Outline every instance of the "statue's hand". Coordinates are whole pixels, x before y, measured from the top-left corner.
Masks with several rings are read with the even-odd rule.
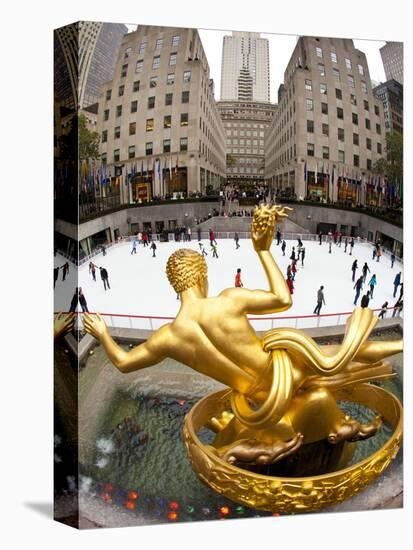
[[[75,313],[71,312],[67,314],[63,314],[62,312],[59,312],[56,317],[54,321],[54,339],[56,339],[71,331],[73,329],[75,317]]]
[[[269,250],[273,239],[275,224],[281,222],[284,218],[288,217],[288,211],[293,209],[286,207],[282,207],[278,205],[271,206],[267,205],[262,205],[256,208],[255,207],[251,229],[251,235],[254,247],[257,252],[260,251]]]
[[[100,314],[96,313],[97,314],[84,314],[83,318],[83,322],[84,326],[86,332],[90,334],[98,340],[100,341],[103,336],[108,330],[106,325]]]

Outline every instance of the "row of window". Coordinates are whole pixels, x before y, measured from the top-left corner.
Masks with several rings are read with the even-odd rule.
[[[183,127],[188,126],[189,120],[188,113],[181,113],[180,118],[180,126]],[[172,120],[172,115],[164,115],[163,128],[166,129],[171,128]],[[153,117],[148,119],[146,119],[146,123],[145,127],[147,132],[153,131],[155,127],[154,121]],[[129,135],[136,135],[136,122],[130,122],[129,125]],[[120,126],[114,127],[114,138],[119,139],[121,134],[121,130]],[[102,133],[102,143],[107,142],[108,136],[108,131],[104,130]]]
[[[179,152],[186,152],[188,149],[188,138],[183,136],[180,140],[180,145]],[[171,140],[166,138],[163,142],[163,153],[171,153]],[[145,142],[145,155],[148,156],[153,155],[153,142]],[[133,159],[136,155],[136,150],[135,145],[128,146],[128,159]],[[113,152],[113,162],[120,162],[120,149],[115,149]],[[103,153],[101,156],[102,163],[107,164],[107,154]]]
[[[319,73],[321,77],[325,77],[326,76],[326,72],[325,65],[319,62],[318,67]],[[355,87],[355,81],[354,76],[350,75],[347,75],[348,83],[349,87],[354,89]],[[337,69],[333,68],[332,72],[333,76],[336,81],[340,82],[340,71]],[[361,88],[363,93],[367,93],[368,92],[367,85],[366,81],[362,80],[361,79],[360,85],[361,83]]]
[[[149,87],[152,88],[156,87],[158,84],[158,76],[151,76],[149,80]],[[166,85],[173,85],[175,82],[175,73],[171,73],[167,75]],[[187,83],[191,81],[191,71],[183,71],[183,82]],[[138,80],[133,82],[132,87],[132,92],[138,92],[140,88],[140,80]],[[125,92],[125,85],[120,85],[118,88],[118,96],[123,96]],[[112,89],[107,90],[105,96],[107,102],[112,98]]]
[[[314,111],[314,103],[312,99],[306,97],[306,111]],[[342,107],[337,107],[336,110],[337,118],[344,121],[344,111]],[[329,111],[327,103],[321,102],[321,113],[328,115]],[[352,120],[353,124],[358,125],[359,121],[358,114],[353,112],[352,115]],[[365,118],[365,125],[366,129],[371,130],[371,122],[369,118]],[[376,133],[381,135],[381,125],[376,123]]]
[[[307,133],[314,133],[314,120],[307,120]],[[345,140],[345,133],[343,128],[337,128],[338,136],[338,140],[344,142]],[[322,134],[327,137],[329,136],[329,124],[322,124]],[[353,132],[353,145],[359,145],[359,134]],[[366,148],[370,151],[372,148],[372,142],[371,138],[366,138]],[[382,147],[381,143],[377,142],[377,153],[382,155]]]
[[[307,143],[307,155],[315,157],[315,147],[314,143]],[[322,158],[326,160],[330,160],[330,154],[328,146],[322,146]],[[345,152],[342,150],[338,150],[338,162],[345,163]],[[360,159],[359,155],[353,154],[353,166],[360,167]],[[371,159],[366,159],[366,168],[370,171],[372,167],[372,163]]]
[[[181,104],[189,103],[190,93],[189,91],[183,91],[181,94]],[[156,99],[155,95],[147,98],[147,109],[151,109],[155,108],[155,103]],[[165,106],[169,106],[172,105],[173,99],[173,93],[165,94]],[[130,113],[136,113],[138,109],[138,100],[133,100],[130,105]],[[123,110],[123,105],[118,105],[116,108],[116,117],[121,117]],[[105,121],[109,120],[110,109],[105,109],[103,117]]]
[[[265,124],[249,123],[239,122],[241,123],[224,121],[223,123],[225,128],[231,128],[229,127],[239,128],[237,127],[246,128],[258,128],[265,129],[268,124],[266,126]]]
[[[263,174],[265,169],[261,168],[259,170],[255,170],[251,168],[247,167],[245,169],[242,165],[241,167],[235,167],[229,168],[226,170],[230,173],[239,173],[244,174],[242,173],[251,174]]]
[[[305,88],[306,92],[312,92],[313,88],[312,81],[311,79],[305,79]],[[336,99],[342,100],[343,98],[342,90],[339,88],[335,88],[335,93]],[[320,83],[320,94],[327,94],[327,84],[324,83]],[[357,106],[357,98],[355,94],[350,94],[350,104]],[[368,111],[370,110],[369,103],[367,100],[363,100],[364,109]],[[376,105],[374,105],[374,111],[377,116],[379,116],[379,107]]]
[[[333,63],[337,64],[338,62],[337,56],[336,52],[332,51],[330,51],[330,58]],[[352,68],[352,63],[351,59],[344,57],[346,68],[351,71],[353,67]],[[316,56],[320,58],[324,58],[324,54],[323,51],[321,47],[316,47]],[[364,77],[365,73],[364,68],[362,64],[357,64],[359,74]]]
[[[264,145],[264,140],[252,139],[227,139],[226,142],[227,145],[231,145],[231,144],[235,145],[248,146],[259,146],[263,147]]]
[[[262,147],[261,149],[255,148],[241,148],[233,147],[232,149],[228,149],[228,152],[231,152],[237,154],[257,154],[264,155],[264,150]]]
[[[171,47],[175,48],[179,46],[180,40],[180,35],[174,35],[171,40]],[[163,48],[165,43],[164,38],[158,38],[155,43],[155,50],[159,50]],[[148,42],[141,42],[137,52],[140,54],[144,54],[147,48]],[[127,47],[124,52],[124,59],[128,58],[132,55],[133,51],[132,47]]]

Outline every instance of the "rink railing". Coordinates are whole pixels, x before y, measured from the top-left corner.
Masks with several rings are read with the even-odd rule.
[[[310,241],[319,241],[319,234],[303,233],[283,232],[281,239],[289,241],[293,240]],[[250,232],[234,231],[228,232],[215,232],[216,239],[234,239],[237,232],[239,239],[248,239],[252,236]],[[136,240],[136,236],[120,237],[117,241],[104,245],[106,250],[118,245],[123,244],[130,243]],[[201,231],[199,235],[195,229],[191,235],[191,241],[198,241],[200,236],[201,240],[209,241],[209,231]],[[89,261],[93,258],[102,253],[100,246],[90,254],[79,260],[79,266]],[[348,241],[347,249],[351,250],[350,243],[352,237],[343,235],[341,246],[337,241],[336,245],[333,240],[331,245],[340,248],[345,246],[344,239],[347,237]],[[359,237],[354,237],[355,244],[367,244],[373,246],[373,243],[365,238]],[[168,242],[176,242],[175,233],[168,233]],[[161,234],[152,234],[152,240],[161,241]],[[329,235],[322,235],[322,243],[328,243]],[[382,249],[382,254],[390,258],[390,252],[386,249]],[[69,259],[75,264],[74,260],[58,249],[59,253]],[[184,239],[182,235],[178,242],[182,243],[191,242]],[[403,263],[403,259],[396,256],[396,260],[400,263]]]
[[[332,313],[316,315],[314,314],[309,315],[291,316],[257,316],[247,317],[250,323],[256,331],[261,331],[284,327],[293,328],[312,328],[338,326],[346,323],[347,319],[353,312],[349,312]],[[121,328],[151,330],[156,330],[166,323],[175,319],[175,317],[165,316],[153,316],[133,315],[110,313],[99,313],[104,318],[107,325],[111,328]],[[387,308],[387,313],[395,317],[403,317],[403,311],[393,306]],[[78,328],[82,328],[83,324],[81,320],[83,313],[78,311]],[[381,308],[373,309],[374,312],[379,313]]]

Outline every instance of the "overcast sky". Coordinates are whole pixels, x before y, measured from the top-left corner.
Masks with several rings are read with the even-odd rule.
[[[271,101],[277,103],[277,94],[279,85],[283,82],[284,72],[295,46],[298,37],[294,35],[278,34],[266,34],[262,33],[261,37],[269,39]],[[204,49],[209,63],[211,75],[215,84],[215,99],[219,101],[220,97],[221,64],[222,58],[223,37],[226,35],[231,35],[231,31],[222,31],[198,29],[200,34]],[[371,79],[378,82],[385,82],[385,77],[384,70],[379,50],[385,43],[384,41],[366,40],[354,40],[355,47],[366,54]],[[127,25],[129,30],[135,30],[137,25]]]

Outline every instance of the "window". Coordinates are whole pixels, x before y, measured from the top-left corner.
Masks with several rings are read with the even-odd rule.
[[[106,99],[107,101],[111,99],[112,91],[113,90],[107,90],[106,93]]]
[[[140,44],[139,50],[139,54],[144,54],[146,49],[147,44],[148,43],[144,42]]]
[[[181,102],[184,103],[189,103],[189,91],[183,91],[181,97]]]
[[[369,130],[371,129],[370,119],[366,118],[365,121],[365,128]]]
[[[119,139],[121,134],[120,126],[114,128],[114,137],[115,139]]]
[[[307,143],[307,155],[310,156],[314,156],[314,144],[312,143]]]
[[[366,166],[368,170],[371,170],[372,166],[372,162],[371,159],[366,159]]]
[[[137,73],[138,73],[142,72],[143,68],[143,60],[139,60],[136,62],[135,71]]]
[[[312,91],[312,81],[309,79],[305,79],[305,90],[308,91]]]
[[[105,130],[103,132],[102,130],[102,135],[101,139],[102,143],[103,143],[107,142],[108,132],[109,131]]]
[[[180,121],[180,125],[183,126],[188,126],[188,113],[181,113]]]
[[[165,115],[164,118],[164,128],[171,128],[171,115]]]
[[[164,42],[163,38],[159,38],[158,40],[157,38],[155,45],[155,49],[161,49],[163,46],[163,42]]]
[[[321,105],[321,110],[322,114],[328,114],[328,104],[322,102]]]
[[[313,100],[309,98],[306,98],[306,110],[309,111],[313,111]]]
[[[340,73],[338,69],[333,68],[333,76],[335,80],[340,81]]]
[[[119,162],[120,158],[120,151],[119,149],[115,149],[113,154],[114,162]]]
[[[152,118],[146,120],[146,132],[149,132],[154,130],[154,119]]]
[[[329,147],[327,146],[323,146],[323,150],[322,148],[323,154],[323,159],[327,159],[328,161],[329,157]]]
[[[135,135],[136,133],[136,122],[133,122],[129,124],[129,135]]]
[[[104,112],[104,119],[106,122],[109,118],[109,114],[110,110],[108,109],[107,108]]]
[[[329,125],[324,123],[322,125],[322,133],[323,135],[328,137],[329,135]]]
[[[173,53],[171,53],[169,57],[169,65],[172,66],[176,65],[177,57],[177,53],[175,52]]]
[[[152,65],[152,69],[156,69],[159,68],[160,64],[160,56],[158,55],[159,56],[154,56],[153,59]]]
[[[379,108],[376,104],[374,107],[374,109],[375,115],[379,116]]]
[[[155,96],[150,96],[152,97],[148,97],[147,106],[148,109],[150,109],[155,107]]]
[[[355,95],[354,94],[350,94],[350,103],[355,106],[357,105],[357,100]]]
[[[172,105],[173,94],[171,93],[167,93],[165,96],[165,106]]]
[[[342,100],[342,91],[343,90],[335,88],[337,89],[335,89],[336,97],[337,99]]]
[[[173,73],[171,73],[167,75],[167,85],[173,85],[175,81],[175,74]]]
[[[382,154],[382,147],[381,143],[378,142],[377,145],[377,152],[378,154]]]
[[[327,94],[327,85],[324,83],[320,83],[320,94]]]
[[[188,141],[186,137],[182,137],[184,138],[180,138],[180,151],[187,151],[188,147]]]
[[[342,128],[338,128],[338,139],[339,141],[343,141],[343,143],[345,138],[344,129]]]
[[[358,117],[357,113],[352,113],[352,120],[353,124],[358,125]]]
[[[323,53],[322,48],[318,47],[316,47],[316,53],[317,57],[323,58],[321,57],[323,57]]]
[[[122,66],[121,73],[121,77],[126,77],[127,74],[128,64],[126,64]]]
[[[369,150],[373,149],[372,148],[372,142],[370,138],[366,138],[366,148]]]
[[[331,60],[333,63],[337,63],[337,56],[335,52],[331,52]]]
[[[140,87],[140,81],[138,80],[133,82],[133,92],[135,92],[139,91]]]
[[[369,104],[367,100],[365,100],[363,101],[364,107],[364,109],[367,111],[369,111]]]
[[[122,105],[118,105],[116,108],[116,116],[119,117],[122,115]]]
[[[145,145],[145,154],[148,155],[152,155],[153,149],[153,143],[151,142],[147,142]]]
[[[353,165],[358,167],[359,165],[359,156],[357,155],[353,155]]]
[[[353,133],[353,144],[358,146],[359,144],[359,134]]]
[[[133,48],[129,47],[125,50],[124,55],[124,57],[125,59],[130,57],[131,51],[132,53],[132,49]]]
[[[312,120],[307,120],[307,132],[312,133],[314,133],[314,121]]]
[[[343,109],[339,107],[337,109],[337,118],[339,119],[343,119]]]
[[[163,142],[163,152],[165,153],[169,153],[171,150],[171,140],[169,139],[164,139]]]
[[[137,112],[138,102],[139,101],[135,100],[131,102],[131,113],[133,113]]]
[[[355,84],[354,77],[352,75],[348,75],[348,83],[350,88],[355,88]]]
[[[363,93],[367,93],[367,85],[365,81],[361,81],[361,88]]]
[[[151,76],[149,82],[149,87],[152,88],[156,87],[157,85],[157,76]]]
[[[190,82],[191,80],[191,71],[184,71],[183,76],[183,81],[186,82]]]
[[[376,124],[376,132],[377,134],[381,134],[381,128],[380,124]]]
[[[132,145],[128,147],[128,158],[131,159],[135,157],[135,147],[136,146]]]
[[[325,76],[325,68],[324,64],[320,63],[319,62],[318,67],[320,76]]]
[[[360,64],[358,64],[358,70],[360,75],[363,76],[364,76],[364,69],[362,65]]]
[[[180,36],[178,35],[174,36],[173,36],[172,40],[171,47],[178,47],[180,39]]]
[[[118,96],[123,96],[124,94],[124,87],[125,89],[124,85],[120,85],[122,86],[119,86],[118,91]]]
[[[350,59],[346,58],[345,59],[345,63],[346,67],[348,70],[352,70],[352,64]]]
[[[338,161],[342,163],[346,162],[345,161],[345,152],[341,150],[339,150],[338,153]]]

